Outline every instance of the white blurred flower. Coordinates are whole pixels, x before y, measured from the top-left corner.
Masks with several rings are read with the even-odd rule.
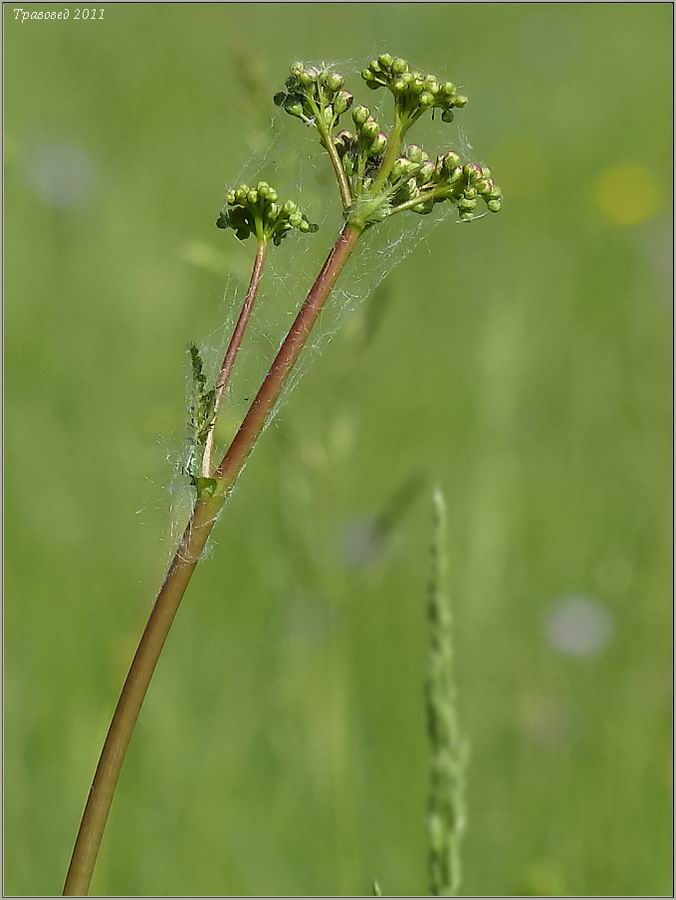
[[[63,208],[81,207],[87,204],[93,195],[96,179],[93,163],[86,153],[74,145],[60,142],[37,144],[28,155],[26,169],[26,179],[43,202],[52,207]]]
[[[592,657],[601,653],[612,639],[614,630],[614,624],[612,614],[597,598],[578,595],[572,595],[558,599],[545,618],[544,629],[547,640],[558,652],[579,657]]]

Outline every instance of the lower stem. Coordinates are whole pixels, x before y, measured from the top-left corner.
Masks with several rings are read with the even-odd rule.
[[[215,495],[198,499],[148,620],[121,692],[104,744],[93,780],[76,840],[62,895],[82,896],[87,895],[119,776],[140,710],[165,641],[185,591],[225,499],[257,441],[288,377],[343,267],[357,244],[362,231],[350,225],[345,225],[301,308],[239,430],[215,473],[220,485]]]

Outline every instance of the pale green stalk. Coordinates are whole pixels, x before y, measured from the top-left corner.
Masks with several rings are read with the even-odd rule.
[[[428,805],[429,866],[430,892],[431,896],[457,896],[461,879],[461,843],[465,827],[465,790],[466,746],[459,728],[453,665],[453,626],[448,586],[447,523],[446,508],[443,494],[438,487],[434,494],[434,526],[432,546],[433,567],[428,599],[428,616],[430,628],[428,674],[426,688],[427,716],[430,751],[430,775]]]

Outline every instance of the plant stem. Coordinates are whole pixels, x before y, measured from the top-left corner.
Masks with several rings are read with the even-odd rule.
[[[122,764],[149,684],[167,635],[185,590],[212,528],[223,499],[210,498],[197,501],[145,628],[120,695],[92,783],[71,860],[63,892],[64,896],[87,894]]]
[[[395,106],[394,124],[391,130],[387,146],[379,169],[371,189],[372,194],[378,192],[385,184],[395,162],[399,155],[406,128],[402,120],[398,111]]]
[[[215,473],[219,483],[216,494],[198,499],[147,623],[120,695],[96,770],[75,844],[64,888],[63,895],[85,896],[88,891],[113,797],[127,749],[149,684],[176,612],[220,510],[255,444],[304,345],[343,267],[357,244],[362,230],[351,225],[345,225],[304,302],[238,432]]]
[[[261,387],[237,433],[214,476],[226,485],[226,489],[232,485],[253,448],[306,341],[342,269],[358,242],[362,229],[351,224],[345,224],[284,341]]]
[[[315,120],[315,124],[320,134],[322,144],[327,151],[336,177],[343,206],[345,210],[350,207],[352,203],[352,196],[348,180],[341,161],[331,136],[330,129],[326,126],[320,109],[314,101],[310,100]]]
[[[252,273],[248,290],[243,303],[238,320],[227,348],[215,387],[215,392],[212,422],[207,435],[205,443],[202,466],[202,473],[205,477],[209,477],[211,473],[211,466],[215,437],[215,427],[223,395],[226,387],[246,330],[255,302],[263,271],[267,249],[267,242],[264,238],[258,244]]]

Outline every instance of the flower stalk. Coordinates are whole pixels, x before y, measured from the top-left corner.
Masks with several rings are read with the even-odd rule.
[[[223,396],[233,368],[254,306],[261,281],[267,252],[267,241],[264,237],[258,243],[250,283],[232,336],[227,348],[216,383],[213,404],[213,414],[206,438],[202,463],[202,476],[208,478],[212,476],[212,460],[215,438],[215,427]]]
[[[431,212],[434,204],[448,200],[458,208],[461,221],[471,221],[479,197],[492,213],[500,210],[502,191],[492,182],[490,169],[470,163],[463,165],[454,151],[439,155],[434,163],[420,147],[402,144],[409,128],[426,110],[440,108],[442,121],[451,121],[454,107],[463,107],[467,101],[450,82],[442,83],[433,76],[410,71],[407,61],[383,53],[361,73],[369,89],[388,88],[394,97],[394,121],[388,137],[364,105],[356,107],[352,114],[356,134],[346,130],[334,133],[343,114],[351,107],[353,98],[339,73],[294,62],[284,90],[273,98],[276,104],[309,126],[316,127],[335,173],[346,221],[274,359],[238,431],[217,467],[213,465],[216,423],[260,287],[269,241],[277,247],[293,229],[305,234],[317,231],[293,201],[280,202],[276,191],[263,181],[254,188],[244,184],[229,192],[216,226],[233,231],[242,242],[254,234],[257,247],[250,284],[213,389],[209,389],[198,349],[191,347],[195,397],[190,410],[191,452],[186,471],[197,493],[190,518],[155,602],[121,692],[95,772],[65,882],[64,895],[87,895],[119,776],[140,710],[174,617],[219,514],[266,425],[331,292],[363,233],[393,213],[407,211],[422,214]],[[436,728],[435,690],[430,695],[430,730]]]
[[[225,501],[274,408],[280,393],[328,297],[359,238],[359,231],[349,225],[345,225],[301,308],[239,430],[214,475],[215,486],[197,498],[189,521],[156,600],[124,684],[102,751],[82,818],[64,888],[63,895],[87,895],[110,808],[122,766],[140,710],[166,638],[188,584],[220,511]]]

